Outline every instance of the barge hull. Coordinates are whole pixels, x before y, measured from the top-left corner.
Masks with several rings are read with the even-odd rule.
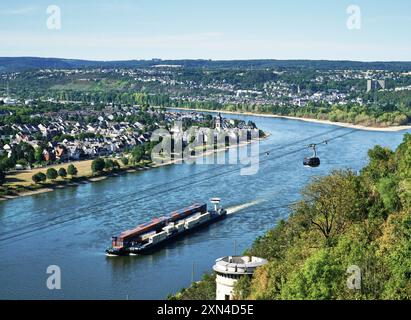
[[[186,229],[178,233],[171,235],[162,241],[152,245],[145,248],[135,250],[131,250],[128,247],[127,253],[142,255],[146,255],[151,254],[158,250],[162,248],[169,243],[192,233],[208,226],[218,221],[225,219],[227,217],[226,213],[221,215],[218,215],[211,218],[207,221],[201,224],[199,224],[189,229]]]

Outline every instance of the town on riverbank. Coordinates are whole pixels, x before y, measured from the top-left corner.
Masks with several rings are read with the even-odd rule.
[[[62,108],[58,111],[43,113],[39,125],[14,123],[10,125],[2,126],[3,130],[10,130],[16,134],[3,136],[1,155],[2,185],[0,189],[0,199],[12,199],[18,196],[24,196],[47,192],[64,187],[97,181],[121,174],[139,171],[175,163],[183,158],[183,148],[189,147],[203,156],[234,146],[232,142],[239,143],[241,132],[249,133],[243,142],[252,141],[251,133],[255,131],[254,137],[263,138],[266,134],[258,129],[254,123],[227,119],[219,115],[215,117],[196,112],[184,113],[167,111],[160,109],[109,105],[99,111],[93,110],[75,112]],[[160,151],[161,163],[157,163],[152,157],[153,148],[161,141],[151,141],[153,133],[157,130],[169,130],[173,149]],[[206,138],[209,131],[213,136],[211,151]],[[223,142],[218,136],[223,136]],[[182,150],[177,150],[178,144]]]
[[[190,127],[215,128],[215,117],[219,111],[229,114],[256,115],[330,124],[363,130],[392,131],[411,129],[411,76],[409,63],[332,63],[325,61],[308,65],[304,62],[270,61],[253,61],[254,69],[248,70],[249,63],[227,64],[222,67],[219,62],[197,62],[178,61],[163,63],[159,61],[135,62],[135,66],[118,66],[114,63],[99,67],[81,65],[73,59],[71,68],[50,67],[32,68],[25,65],[29,61],[16,59],[17,70],[6,63],[11,59],[1,58],[0,65],[5,64],[0,75],[0,196],[6,198],[48,190],[83,179],[95,179],[96,175],[118,173],[124,171],[152,167],[151,153],[156,143],[150,141],[153,131],[165,129],[173,133],[184,132]],[[227,119],[223,122],[223,127],[239,130],[256,129],[254,124]],[[92,170],[92,162],[98,158],[105,158],[104,170]],[[189,144],[186,133],[182,138],[185,145]],[[47,66],[49,59],[39,59]],[[174,112],[187,110],[192,112]]]
[[[227,218],[233,220],[233,228],[220,242],[208,233],[197,235],[204,240],[199,245],[185,247],[185,261],[174,265],[173,272],[190,263],[201,245],[206,255],[201,262],[217,260],[203,280],[191,284],[178,280],[178,288],[168,287],[161,297],[171,294],[170,299],[278,299],[299,297],[321,299],[390,298],[409,297],[408,291],[397,292],[394,285],[399,282],[406,289],[408,270],[396,258],[396,254],[406,256],[407,238],[399,235],[408,232],[407,215],[409,211],[409,134],[395,152],[380,146],[369,151],[370,163],[360,172],[348,170],[327,171],[358,163],[345,143],[348,131],[364,136],[356,142],[363,157],[366,153],[363,143],[373,149],[375,140],[368,137],[374,133],[379,140],[402,134],[395,132],[386,134],[349,130],[341,136],[323,133],[321,127],[295,121],[309,121],[357,129],[388,132],[410,129],[410,77],[406,65],[392,66],[387,70],[341,72],[333,69],[297,73],[293,68],[280,71],[275,68],[267,70],[197,70],[199,77],[183,66],[155,65],[136,69],[87,68],[10,71],[2,75],[4,86],[0,103],[0,201],[79,186],[74,199],[92,203],[98,210],[113,213],[87,219],[95,213],[87,205],[77,213],[68,192],[56,192],[50,196],[34,197],[37,209],[29,214],[35,219],[15,229],[11,218],[3,240],[12,241],[26,235],[38,235],[39,230],[52,230],[72,221],[79,221],[80,233],[90,227],[91,233],[81,238],[69,224],[65,231],[73,236],[57,241],[52,232],[41,234],[41,242],[46,236],[51,251],[56,252],[61,243],[68,247],[81,247],[85,242],[97,244],[92,250],[102,252],[101,246],[113,233],[149,220],[172,197],[167,193],[175,179],[185,179],[178,189],[192,189],[186,195],[172,194],[187,201],[211,192],[228,196]],[[141,180],[134,173],[179,163],[187,155],[194,158],[227,151],[233,140],[236,146],[252,145],[271,134],[258,129],[258,117],[292,119],[288,121],[264,119],[276,133],[289,132],[281,137],[285,146],[299,146],[284,155],[295,154],[295,158],[272,166],[267,162],[278,158],[267,148],[262,153],[265,164],[255,177],[232,181],[218,170],[214,176],[204,169],[204,181],[219,176],[219,182],[201,185],[190,166],[174,167],[176,175],[163,174],[166,170],[152,170],[145,178],[163,187],[164,198],[160,202],[155,193],[136,196],[152,183],[136,186]],[[307,131],[325,139],[324,144],[340,138],[341,150],[334,149],[334,161],[325,161],[321,153],[321,167],[312,170],[303,167],[303,143],[311,143]],[[364,269],[364,287],[381,287],[371,292],[347,291],[344,286],[349,262]],[[25,219],[21,212],[32,209],[23,205],[33,201],[17,200],[3,203],[6,219],[13,213],[15,219]],[[251,228],[245,255],[229,255],[233,234],[248,233]],[[139,279],[138,289],[142,298],[151,290],[152,278]],[[128,263],[140,263],[157,275],[162,272],[144,259],[132,261]],[[102,278],[107,279],[117,262],[107,262]],[[377,281],[370,275],[369,264],[379,265]],[[135,204],[142,199],[156,210],[146,212],[141,204]],[[328,174],[303,187],[317,172]],[[302,200],[294,203],[296,188],[302,189]],[[101,256],[95,256],[90,269],[101,264]],[[104,226],[98,236],[94,231],[96,221]],[[96,184],[91,188],[80,186],[109,179],[114,180]],[[137,266],[126,271],[139,278]],[[41,214],[44,205],[53,207],[45,216]],[[37,90],[30,90],[31,79],[35,79]],[[241,215],[232,214],[234,207],[241,208]],[[364,250],[359,251],[349,245],[353,242]],[[125,173],[132,179],[115,179]],[[124,188],[126,192],[120,193],[110,187]],[[215,256],[217,245],[225,249]],[[61,196],[65,201],[60,205],[55,199]],[[292,191],[284,193],[283,185],[287,185]],[[336,222],[330,227],[329,213]],[[261,197],[267,206],[258,206]],[[105,201],[96,190],[103,190]],[[23,203],[22,208],[14,208],[14,204]],[[94,189],[84,197],[81,192]],[[123,286],[119,281],[110,286]],[[246,232],[238,226],[246,226]]]

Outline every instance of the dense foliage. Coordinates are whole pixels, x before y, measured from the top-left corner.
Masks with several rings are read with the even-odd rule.
[[[271,262],[258,271],[250,285],[243,288],[237,288],[238,292],[247,292],[239,298],[268,299],[411,299],[411,139],[411,135],[407,134],[403,142],[395,152],[379,146],[369,151],[370,163],[357,175],[350,171],[337,171],[328,176],[316,179],[303,190],[303,199],[294,209],[289,219],[280,223],[277,227],[255,242],[248,253],[266,258]],[[352,266],[358,266],[361,271],[361,290],[350,290],[347,285],[347,270]]]
[[[409,123],[411,118],[411,95],[407,92],[399,103],[395,105],[388,104],[369,106],[360,106],[356,104],[349,104],[342,106],[336,105],[332,106],[317,104],[309,104],[303,107],[292,106],[270,105],[231,104],[222,104],[210,102],[202,103],[192,103],[183,101],[174,103],[176,107],[199,109],[220,110],[234,112],[249,112],[263,114],[270,114],[303,118],[310,118],[322,120],[329,120],[335,122],[342,122],[360,125],[382,127],[396,125],[404,125]],[[378,93],[385,99],[393,99],[394,94],[388,93]]]
[[[411,135],[406,133],[403,143],[394,151],[378,146],[369,151],[369,163],[358,175],[350,170],[335,171],[328,176],[315,178],[302,192],[303,199],[294,207],[288,220],[282,221],[265,235],[257,240],[246,253],[268,259],[269,263],[257,270],[252,279],[244,278],[238,282],[234,291],[237,299],[411,299]],[[201,285],[197,284],[176,297],[187,299],[197,299],[208,292],[214,281],[213,276],[207,276]],[[361,276],[360,289],[350,289],[347,283],[352,274],[352,270],[358,270]]]
[[[168,298],[170,300],[215,300],[216,285],[215,278],[215,274],[204,274],[202,280],[198,282],[194,282],[191,287],[182,289],[179,293],[174,296],[170,295]]]

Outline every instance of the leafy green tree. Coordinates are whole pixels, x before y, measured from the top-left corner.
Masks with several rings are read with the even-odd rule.
[[[121,160],[121,161],[125,167],[126,166],[129,164],[129,159],[126,157],[122,157]]]
[[[67,176],[67,170],[65,168],[61,168],[58,170],[58,174],[61,178],[65,179]]]
[[[57,179],[58,175],[58,172],[53,168],[49,168],[48,170],[47,168],[46,175],[47,179],[52,180],[53,180]]]
[[[369,163],[362,171],[363,175],[370,178],[374,182],[379,180],[380,178],[385,177],[395,171],[394,156],[394,152],[393,152],[387,148],[384,148],[380,146],[376,146],[368,152],[369,159]]]
[[[400,204],[400,200],[398,194],[398,184],[394,176],[389,176],[380,179],[377,185],[377,188],[386,209],[392,212],[393,212],[399,208]]]
[[[139,163],[143,158],[145,152],[143,147],[140,145],[138,145],[133,148],[131,153],[133,162],[135,164]]]
[[[78,172],[77,168],[72,164],[70,164],[67,169],[67,174],[71,176],[72,179],[75,176],[77,176]]]
[[[398,147],[395,155],[397,163],[397,169],[398,187],[399,197],[401,201],[401,204],[405,211],[411,212],[411,134],[405,134],[403,143]]]
[[[246,276],[242,276],[236,283],[233,291],[233,295],[235,300],[247,300],[251,292],[250,288],[251,286],[251,277],[247,275]]]
[[[36,148],[35,152],[34,157],[37,162],[39,162],[43,161],[43,149],[39,147],[40,148]]]
[[[304,189],[302,193],[305,200],[300,204],[301,208],[306,214],[310,222],[316,230],[320,231],[327,241],[331,240],[333,236],[336,236],[344,232],[347,227],[356,219],[361,217],[363,213],[362,207],[360,204],[362,200],[357,177],[350,171],[335,171],[330,175],[325,177],[315,178],[313,182]]]
[[[40,172],[38,173],[37,173],[32,176],[32,180],[37,184],[43,182],[45,182],[47,180],[47,176],[44,173]]]
[[[204,274],[202,280],[203,281],[192,283],[192,286],[186,289],[183,289],[181,293],[173,297],[168,297],[169,300],[215,300],[216,286],[215,278],[215,274]]]
[[[11,158],[12,158],[14,162],[16,162],[20,160],[24,160],[28,163],[33,163],[35,160],[35,151],[33,147],[29,144],[25,142],[21,142],[18,144],[13,146],[12,151]]]
[[[104,170],[105,166],[105,162],[104,159],[100,158],[96,158],[96,159],[92,161],[91,167],[93,174],[100,173]]]
[[[105,159],[105,161],[104,168],[109,171],[112,171],[114,168],[114,161],[111,159]]]
[[[336,298],[335,294],[338,290],[337,286],[344,282],[346,278],[345,271],[333,258],[328,249],[323,249],[314,254],[305,261],[304,265],[300,268],[295,270],[289,277],[289,279],[282,289],[282,298],[287,299],[298,300],[302,299],[307,300],[328,300]]]
[[[2,170],[13,169],[15,167],[16,161],[11,158],[6,157],[2,159],[1,159],[0,163],[0,167],[4,169]]]
[[[392,241],[386,249],[385,255],[384,255],[387,266],[388,265],[390,273],[384,284],[383,298],[393,300],[411,300],[411,252],[411,218],[408,213],[393,217],[392,221],[390,221],[391,230],[388,231],[391,233]]]

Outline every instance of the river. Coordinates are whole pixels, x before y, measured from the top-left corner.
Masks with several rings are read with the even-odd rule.
[[[227,117],[254,121],[261,130],[271,133],[270,137],[259,143],[260,153],[271,149],[270,155],[261,155],[258,173],[250,176],[240,175],[240,165],[198,165],[180,164],[129,174],[79,186],[12,200],[0,203],[0,299],[162,299],[190,284],[194,264],[194,280],[199,280],[204,272],[210,272],[215,259],[222,256],[243,252],[258,237],[287,217],[289,210],[284,206],[299,199],[299,191],[315,175],[326,175],[334,169],[352,168],[359,171],[367,162],[367,150],[377,144],[394,148],[402,141],[404,132],[384,132],[362,131],[321,124],[293,120],[247,116],[226,115]],[[148,256],[108,258],[104,254],[104,250],[110,243],[111,236],[161,215],[197,202],[207,202],[212,197],[220,197],[224,206],[229,209],[230,214],[227,219],[169,245],[158,253]],[[312,153],[308,150],[294,151],[311,142],[319,142],[328,139],[334,139],[318,149],[323,164],[318,169],[307,169],[302,166],[303,157]],[[49,265],[58,265],[61,271],[61,290],[49,290],[46,285],[47,275],[46,270]]]

